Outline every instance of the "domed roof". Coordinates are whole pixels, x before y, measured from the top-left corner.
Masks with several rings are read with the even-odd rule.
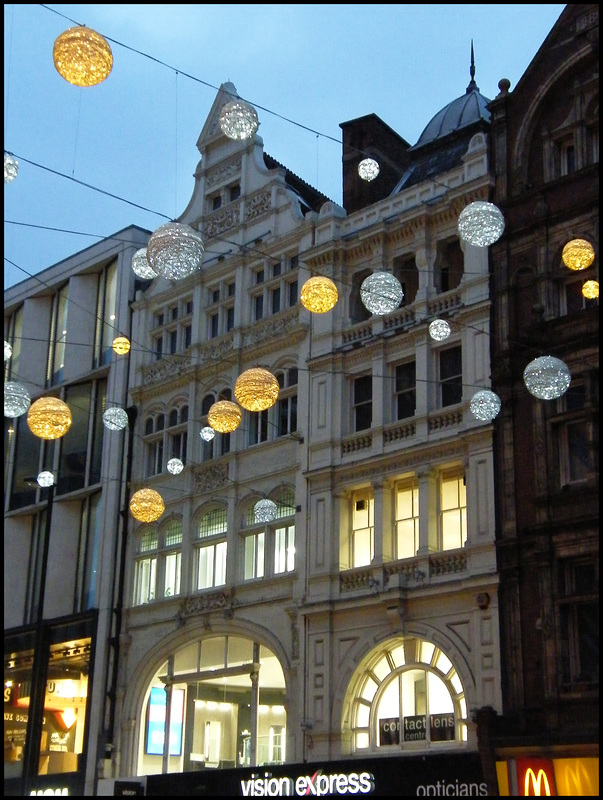
[[[464,95],[457,98],[444,107],[432,118],[423,131],[417,142],[412,150],[444,137],[463,128],[480,121],[490,123],[490,113],[486,107],[491,101],[479,92],[479,88],[474,79],[475,71],[473,48],[472,42],[471,51],[471,62],[470,73],[471,79]]]

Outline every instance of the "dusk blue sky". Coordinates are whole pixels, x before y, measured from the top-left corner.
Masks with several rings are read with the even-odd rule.
[[[78,5],[4,4],[4,148],[20,161],[18,178],[4,188],[5,289],[132,224],[151,230],[183,213],[193,192],[193,173],[201,157],[195,145],[221,83],[233,82],[240,96],[257,106],[264,151],[336,202],[342,204],[341,123],[373,113],[413,145],[429,121],[443,106],[463,94],[469,82],[471,40],[474,45],[477,84],[486,98],[496,97],[500,78],[508,78],[514,88],[562,12],[566,4],[228,4]],[[110,78],[95,87],[79,88],[68,83],[55,71],[52,55],[54,41],[65,29],[83,23],[108,38],[115,58]]]

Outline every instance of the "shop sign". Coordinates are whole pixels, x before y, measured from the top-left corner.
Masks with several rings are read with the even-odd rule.
[[[556,788],[553,761],[549,759],[537,758],[516,758],[514,762],[517,785],[516,796],[533,796],[540,797],[557,796]]]
[[[427,720],[425,715],[403,717],[403,724],[399,717],[379,719],[379,746],[400,744],[400,730],[403,729],[403,737],[405,742],[414,741],[425,741]],[[448,714],[433,714],[429,716],[430,738],[431,742],[448,741],[453,741],[455,737],[455,720],[454,713]]]

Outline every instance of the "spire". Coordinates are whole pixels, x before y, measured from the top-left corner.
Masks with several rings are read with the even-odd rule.
[[[466,91],[467,95],[473,91],[478,91],[479,93],[479,88],[474,80],[475,76],[475,68],[474,55],[473,40],[471,40],[471,56],[470,75],[471,79]]]

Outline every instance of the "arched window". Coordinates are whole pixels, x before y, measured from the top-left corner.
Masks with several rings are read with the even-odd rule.
[[[256,498],[247,504],[243,514],[242,536],[244,541],[243,552],[243,579],[247,580],[282,575],[295,571],[295,501],[293,489],[287,487],[283,487],[272,499],[277,504],[276,517],[271,523],[256,522],[254,507],[260,498]]]
[[[166,521],[160,528],[154,525],[142,527],[137,535],[137,552],[135,563],[133,605],[141,605],[149,602],[179,595],[181,590],[182,528],[182,521],[175,517]]]

